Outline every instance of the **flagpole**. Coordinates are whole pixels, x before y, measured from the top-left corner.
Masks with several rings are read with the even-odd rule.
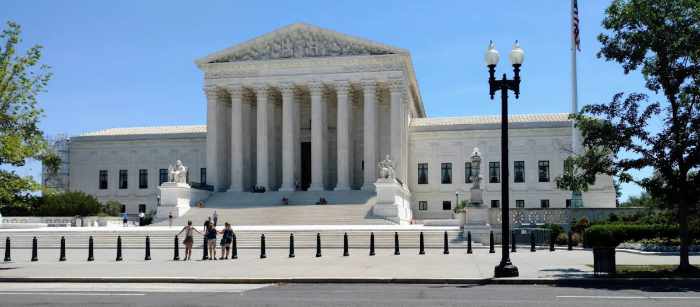
[[[577,48],[575,31],[573,22],[575,18],[578,18],[578,16],[573,16],[577,13],[575,9],[575,0],[571,0],[571,7],[570,11],[571,15],[571,29],[570,33],[571,39],[571,86],[572,90],[571,103],[571,113],[574,114],[578,113],[578,104],[577,81],[577,58],[576,56]],[[579,134],[572,120],[572,152],[576,154],[580,153],[580,145]]]

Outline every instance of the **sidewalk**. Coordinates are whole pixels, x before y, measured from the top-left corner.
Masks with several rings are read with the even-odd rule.
[[[492,277],[494,267],[500,262],[500,249],[494,254],[489,254],[487,249],[474,249],[474,254],[468,255],[464,249],[451,249],[449,255],[443,255],[441,249],[426,249],[426,255],[417,255],[417,249],[401,249],[401,255],[393,255],[393,249],[378,249],[375,256],[368,256],[368,249],[351,249],[348,257],[342,257],[342,249],[325,249],[321,258],[315,258],[315,249],[296,249],[296,258],[288,258],[288,249],[267,249],[267,259],[260,259],[260,251],[253,249],[239,250],[239,260],[201,261],[201,249],[195,249],[192,261],[172,261],[172,250],[152,250],[152,261],[144,261],[144,250],[128,249],[123,251],[124,262],[115,262],[116,251],[112,249],[95,250],[95,262],[87,262],[87,251],[83,249],[67,249],[67,262],[58,262],[59,251],[55,249],[39,250],[39,262],[30,262],[31,250],[21,249],[12,251],[12,263],[0,263],[0,281],[29,281],[33,280],[56,281],[115,281],[186,282],[301,282],[307,281],[326,282],[336,281],[355,282],[399,281],[404,282],[470,282],[479,282]],[[582,279],[592,277],[592,252],[582,250],[550,252],[546,250],[531,251],[522,249],[510,255],[513,263],[518,266],[520,275],[516,280],[539,280]],[[617,256],[617,264],[677,264],[678,256],[643,255],[620,252]],[[691,263],[700,265],[700,256],[691,256]]]

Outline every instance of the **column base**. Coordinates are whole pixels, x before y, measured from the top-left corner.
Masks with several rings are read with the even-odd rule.
[[[294,187],[290,185],[291,186],[284,186],[284,185],[277,190],[280,192],[292,192],[296,191]]]
[[[507,263],[502,263],[495,267],[494,276],[496,278],[514,277],[518,277],[519,275],[518,268],[508,261]]]
[[[337,191],[348,191],[350,190],[350,186],[346,184],[339,184],[332,190]]]
[[[312,183],[307,190],[308,191],[324,191],[324,189],[322,185],[317,183]]]
[[[365,183],[361,188],[361,190],[366,191],[376,191],[376,185],[375,187],[374,183]]]

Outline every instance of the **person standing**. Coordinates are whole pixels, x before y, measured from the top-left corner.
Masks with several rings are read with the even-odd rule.
[[[179,235],[183,232],[185,232],[185,238],[183,241],[183,245],[185,245],[185,258],[182,260],[191,260],[192,247],[194,240],[193,235],[195,231],[201,235],[202,233],[195,229],[196,228],[192,226],[192,222],[191,220],[187,222],[189,223],[177,234]]]
[[[172,212],[169,212],[168,218],[169,222],[169,227],[172,227],[172,221],[173,219]]]
[[[227,222],[225,222],[225,226],[222,232],[221,232],[223,235],[221,241],[221,255],[220,260],[228,259],[229,254],[231,247],[231,246],[233,239],[233,230],[231,229],[231,225]]]
[[[139,226],[144,226],[145,218],[145,213],[142,211],[140,211],[138,217],[139,215]]]
[[[212,218],[213,216],[213,222],[215,228],[218,224],[218,215],[216,210],[214,210],[213,214]]]
[[[122,213],[123,227],[127,227],[128,221],[128,216],[126,211],[125,211]]]
[[[206,234],[209,259],[210,260],[216,260],[216,245],[217,231],[215,227],[214,227],[212,223],[208,223],[207,225],[207,229]]]

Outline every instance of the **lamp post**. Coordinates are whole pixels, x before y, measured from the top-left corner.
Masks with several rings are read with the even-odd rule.
[[[524,53],[516,41],[509,56],[509,59],[513,66],[514,76],[512,80],[508,80],[505,73],[499,81],[495,77],[495,68],[499,60],[499,54],[493,42],[490,43],[485,55],[485,61],[489,70],[489,94],[492,101],[497,90],[501,92],[501,202],[501,221],[502,229],[501,242],[502,256],[500,264],[495,267],[494,277],[516,277],[519,275],[517,267],[511,263],[508,246],[509,244],[510,225],[509,214],[509,178],[508,137],[508,91],[510,90],[514,92],[516,99],[519,98],[520,72],[520,68],[524,59]]]

